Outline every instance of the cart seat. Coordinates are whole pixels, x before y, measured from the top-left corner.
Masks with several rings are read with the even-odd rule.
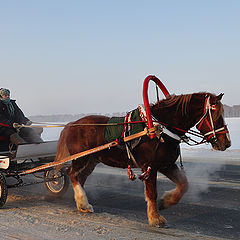
[[[14,159],[21,160],[32,158],[39,158],[50,157],[54,157],[56,156],[58,141],[45,141],[47,142],[37,143],[33,143],[18,145],[16,155]]]

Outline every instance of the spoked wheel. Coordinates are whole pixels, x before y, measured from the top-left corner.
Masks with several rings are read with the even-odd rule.
[[[61,196],[67,191],[69,184],[69,179],[65,171],[66,170],[61,169],[60,171],[56,171],[55,169],[53,169],[45,171],[44,176],[45,181],[45,185],[49,193],[52,195],[60,197]]]
[[[5,177],[4,176],[1,172],[0,174],[0,207],[4,206],[4,205],[6,202],[8,194],[8,190]]]

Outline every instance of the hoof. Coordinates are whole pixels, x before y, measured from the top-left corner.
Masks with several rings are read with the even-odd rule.
[[[154,224],[150,224],[150,227],[154,227],[167,229],[168,227],[168,226],[167,222],[162,222],[160,223]]]
[[[86,208],[79,208],[79,212],[80,211],[84,213],[93,213],[94,211],[93,207],[91,207],[93,206],[89,204]]]
[[[149,221],[149,225],[152,227],[165,228],[167,228],[167,221],[164,217],[160,216],[159,217],[155,219],[151,219],[151,221]]]

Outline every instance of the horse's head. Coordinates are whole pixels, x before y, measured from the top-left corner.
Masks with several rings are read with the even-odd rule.
[[[182,135],[185,130],[186,132],[195,125],[204,137],[206,141],[211,143],[214,149],[223,151],[227,148],[231,146],[231,143],[229,133],[227,127],[225,123],[223,114],[224,114],[223,106],[221,101],[223,94],[217,96],[213,94],[209,93],[202,92],[200,93],[189,94],[176,96],[177,95],[172,95],[168,98],[161,101],[151,106],[151,112],[154,117],[159,121],[170,127],[177,134]],[[182,129],[184,131],[178,131]]]
[[[231,146],[231,143],[228,129],[225,123],[223,113],[224,113],[223,108],[221,101],[223,94],[216,96],[212,94],[207,94],[205,97],[204,111],[203,115],[196,125],[197,129],[203,134],[207,141],[211,143],[213,148],[213,149],[223,151],[227,149],[227,148]]]

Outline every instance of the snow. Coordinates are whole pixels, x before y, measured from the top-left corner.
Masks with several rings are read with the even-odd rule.
[[[63,127],[60,127],[52,125],[53,124],[57,124],[61,125],[62,124],[67,124],[65,123],[54,123],[50,122],[52,123],[46,123],[46,126],[51,126],[50,128],[46,127],[47,128],[43,128],[43,132],[41,136],[42,136],[43,140],[46,141],[58,140],[60,136],[60,134],[63,129]]]
[[[240,149],[240,137],[239,139],[240,131],[240,118],[227,118],[225,119],[229,129],[232,145],[230,149]]]

